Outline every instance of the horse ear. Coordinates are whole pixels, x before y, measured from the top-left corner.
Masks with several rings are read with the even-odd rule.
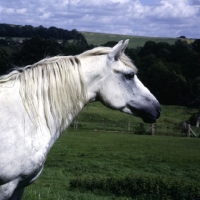
[[[113,50],[118,48],[123,42],[123,40],[120,40],[113,48]]]
[[[124,48],[123,52],[124,52],[128,45],[129,41],[129,39],[128,39],[126,40],[125,40],[124,44]]]
[[[121,41],[117,42],[119,43],[113,47],[111,52],[108,54],[108,58],[113,61],[116,60],[120,59],[119,58],[124,52],[128,45],[129,41],[130,40],[127,40],[123,43],[122,39]]]

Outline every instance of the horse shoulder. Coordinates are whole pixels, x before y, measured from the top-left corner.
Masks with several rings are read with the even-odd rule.
[[[37,178],[41,172],[44,163],[49,150],[50,150],[49,144],[50,138],[50,134],[48,128],[43,127],[42,133],[39,127],[35,126],[28,115],[24,107],[20,97],[19,90],[17,87],[9,88],[0,88],[0,143],[1,141],[0,150],[0,185],[8,184],[19,180],[22,182],[25,181],[28,185]]]

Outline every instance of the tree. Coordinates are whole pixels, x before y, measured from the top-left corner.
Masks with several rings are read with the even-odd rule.
[[[154,45],[153,53],[157,58],[161,58],[163,60],[168,60],[170,55],[170,45],[168,43],[164,42],[159,42],[157,43],[156,43],[155,47]]]
[[[156,42],[152,41],[147,41],[143,47],[140,51],[138,55],[141,57],[150,56],[150,55],[154,55],[154,50],[156,46]]]
[[[23,29],[23,33],[24,37],[26,37],[30,38],[34,36],[35,35],[35,31],[33,26],[27,25],[25,25]]]
[[[79,40],[84,41],[85,40],[84,36],[75,29],[74,29],[71,31],[66,30],[59,28],[54,27],[46,28],[41,25],[38,27],[33,27],[29,25],[24,26],[16,25],[4,24],[0,24],[0,37],[29,37],[27,38],[34,37],[39,37],[49,39],[47,38],[63,39],[69,40],[70,39],[75,39]]]
[[[140,57],[136,59],[136,64],[139,69],[138,75],[142,81],[158,99],[162,104],[174,104],[183,105],[185,101],[185,96],[187,93],[188,88],[187,86],[187,82],[185,78],[182,73],[181,66],[178,62],[170,62],[165,58],[166,54],[160,54],[160,50],[166,49],[169,57],[170,55],[170,45],[163,43],[159,43],[157,44],[148,42],[145,47],[145,51],[141,48],[142,54],[139,52]],[[150,48],[153,53],[147,53],[151,51]],[[145,56],[144,52],[148,54]]]
[[[51,27],[47,30],[49,30],[49,36],[53,38],[59,38],[59,36],[58,31],[56,27]]]
[[[191,114],[190,120],[190,124],[191,122],[194,126],[195,125],[195,123],[198,128],[200,125],[200,76],[190,82],[190,93],[187,106],[187,113]]]
[[[23,66],[27,65],[32,64],[44,58],[49,56],[53,56],[57,55],[62,54],[63,50],[62,51],[62,46],[57,43],[58,42],[52,39],[42,39],[38,37],[34,37],[34,38],[27,40],[24,41],[23,45],[20,50],[13,55],[13,58],[15,65],[19,66]]]
[[[5,50],[1,49],[0,50],[0,75],[2,75],[6,73],[10,70],[12,66],[11,67],[10,57]]]
[[[118,42],[114,41],[108,41],[110,42],[105,42],[107,43],[100,45],[103,46],[108,47],[112,47],[116,45]]]
[[[196,39],[192,44],[193,50],[198,53],[200,53],[200,39]]]

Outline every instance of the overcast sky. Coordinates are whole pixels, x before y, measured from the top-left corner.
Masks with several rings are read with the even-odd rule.
[[[98,32],[121,34],[130,35],[143,36],[172,37],[185,36],[188,38],[200,38],[200,0],[0,0],[0,23],[37,26],[41,25],[48,28],[48,27],[53,26],[69,30],[76,29],[79,31]]]

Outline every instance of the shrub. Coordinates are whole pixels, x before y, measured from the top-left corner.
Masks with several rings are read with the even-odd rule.
[[[75,178],[70,181],[70,187],[75,188],[80,188],[92,191],[99,190],[107,192],[112,193],[119,196],[128,196],[133,198],[148,199],[159,199],[188,200],[200,200],[200,185],[196,183],[186,181],[182,179],[170,177],[146,176],[137,176],[129,175],[124,177],[114,177],[110,178],[106,177],[102,178],[97,177]]]
[[[142,134],[147,134],[144,124],[145,123],[139,123],[138,125],[134,126],[133,131],[135,134],[144,135]]]

